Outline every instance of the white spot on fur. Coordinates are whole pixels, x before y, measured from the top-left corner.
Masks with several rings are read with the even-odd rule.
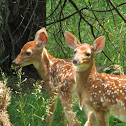
[[[0,89],[0,93],[4,92],[3,91],[3,89]]]

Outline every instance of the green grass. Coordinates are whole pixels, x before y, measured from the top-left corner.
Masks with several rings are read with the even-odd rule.
[[[13,125],[14,126],[45,126],[46,116],[46,111],[48,103],[48,99],[49,97],[48,92],[46,92],[42,93],[39,97],[35,94],[33,94],[30,92],[21,96],[19,94],[13,93],[12,92],[11,99],[11,104],[8,108],[8,112],[10,116],[10,119]],[[57,108],[55,112],[54,119],[52,125],[53,126],[62,126],[62,116],[63,110],[60,102],[58,99],[58,103]],[[83,126],[86,121],[86,117],[84,113],[84,111],[79,110],[78,104],[74,104],[74,111],[77,112],[77,116],[80,122],[81,122],[81,126]],[[125,126],[126,124],[126,123],[122,123],[121,121],[114,119],[116,118],[111,117],[110,120],[110,126]]]
[[[46,117],[47,112],[46,112],[48,104],[48,92],[45,92],[40,95],[38,99],[38,96],[35,94],[33,94],[29,92],[27,95],[23,95],[22,97],[15,93],[12,93],[11,105],[8,108],[8,112],[10,116],[10,119],[14,126],[42,126],[40,125],[44,126],[45,125]],[[53,126],[62,126],[62,114],[63,112],[60,101],[58,101],[58,103],[56,111],[54,117]],[[75,110],[79,110],[80,109],[76,106]],[[78,111],[78,115],[80,116],[80,113]],[[81,111],[82,115],[81,116],[84,115]],[[82,119],[81,117],[80,120]]]
[[[22,80],[23,74],[16,72],[18,80],[17,84],[14,84],[15,80],[7,75],[3,77],[4,82],[9,86],[11,85],[17,91],[12,91],[11,96],[11,103],[8,108],[8,112],[10,116],[10,119],[13,125],[14,126],[45,126],[47,111],[48,107],[49,91],[40,92],[40,86],[34,86],[34,90],[29,89],[25,90],[20,87],[24,82],[27,83],[27,80]],[[83,10],[82,12],[84,16],[94,27],[94,32],[97,37],[102,35],[105,36],[106,45],[104,51],[114,63],[122,65],[126,72],[126,64],[125,59],[120,53],[119,55],[117,51],[109,40],[109,38],[120,52],[126,57],[126,43],[126,23],[118,16],[116,11],[113,11],[113,15],[111,12],[104,13],[95,12],[95,13],[99,20],[105,28],[106,32],[101,28],[96,20],[94,20],[94,16],[92,12],[87,10]],[[78,30],[78,24],[80,18],[78,14],[77,14],[72,17],[60,23],[53,24],[46,27],[48,31],[48,43],[47,48],[50,53],[55,57],[60,58],[68,58],[72,59],[73,55],[73,50],[69,48],[65,42],[64,37],[61,33],[56,33],[61,29],[64,33],[65,29],[73,34],[79,39]],[[82,20],[80,24],[81,39],[81,43],[87,43],[92,44],[94,40],[93,36],[92,36],[90,28],[87,23]],[[53,126],[62,126],[62,117],[63,109],[59,100],[57,107],[54,117]],[[108,6],[105,0],[90,0],[93,6],[91,7],[95,10],[105,10]],[[113,64],[103,55],[105,54],[101,53],[96,56],[95,61],[97,65],[95,66]],[[74,104],[74,109],[77,113],[77,117],[83,126],[86,120],[84,111],[80,111],[78,106],[78,102]],[[77,11],[75,9],[68,1],[65,7],[63,10],[63,14],[61,18],[65,17]],[[55,1],[47,0],[47,16],[49,16],[52,11],[57,5],[59,1]],[[77,5],[79,9],[87,5],[89,8],[89,0],[73,0]],[[61,9],[61,4],[53,16],[47,19],[47,23],[49,23],[59,19],[59,13]],[[126,123],[123,123],[116,119],[112,117],[110,119],[110,126],[126,126]],[[126,17],[126,11],[125,5],[118,8],[122,14]],[[119,5],[126,0],[113,0],[114,4]],[[54,34],[56,34],[56,37],[54,40]],[[64,54],[62,51],[61,46],[63,48]],[[59,44],[56,43],[55,39],[56,39]],[[63,6],[63,1],[62,4]]]
[[[18,81],[16,81],[15,86],[18,86],[19,90],[17,91],[12,91],[11,94],[11,103],[7,108],[10,119],[13,125],[14,126],[45,126],[46,122],[46,116],[48,113],[49,98],[49,94],[48,90],[42,92],[42,89],[43,85],[42,84],[38,84],[37,82],[33,84],[34,89],[32,89],[30,88],[24,91],[22,87],[23,83],[27,84],[26,83],[25,79],[23,79],[24,74],[22,73],[22,69],[20,69],[16,72],[17,74]],[[58,102],[56,110],[54,114],[54,119],[52,125],[53,126],[61,126],[63,125],[62,118],[63,110],[59,99]],[[81,126],[83,126],[86,121],[86,117],[84,111],[79,109],[78,100],[77,96],[75,94],[74,103],[74,110],[76,113],[78,119],[81,123]],[[118,120],[113,117],[111,117],[110,120],[110,126],[126,126],[126,123],[124,123]],[[1,72],[3,80],[3,82],[7,85],[14,85],[14,82],[9,80],[11,79],[10,78],[2,72]]]
[[[124,69],[126,74],[125,59],[124,57],[126,57],[126,44],[125,34],[126,34],[126,23],[122,19],[117,13],[117,12],[114,10],[111,12],[111,11],[108,11],[108,12],[96,12],[94,11],[94,14],[92,13],[92,11],[84,10],[82,11],[82,14],[88,22],[89,21],[93,25],[94,33],[96,35],[96,37],[105,36],[105,48],[104,48],[104,51],[109,58],[112,60],[112,62],[107,59],[103,53],[100,53],[99,55],[97,55],[95,61],[96,61],[96,65],[108,65],[108,66],[113,63],[123,66]],[[69,48],[65,42],[64,37],[61,32],[58,33],[59,30],[62,30],[63,33],[66,29],[68,31],[75,35],[80,40],[79,38],[79,27],[78,24],[79,24],[80,17],[79,14],[77,14],[62,22],[53,24],[46,27],[48,31],[48,39],[49,39],[48,44],[46,48],[49,50],[49,51],[54,56],[59,58],[71,58],[72,59],[73,56],[73,50]],[[81,43],[89,43],[89,44],[92,44],[94,40],[94,38],[91,32],[91,30],[88,24],[83,20],[80,22],[80,36],[81,36]],[[106,0],[90,0],[92,7],[93,10],[110,10],[112,8],[112,6],[108,6]],[[61,18],[66,17],[69,15],[73,13],[76,12],[75,8],[72,5],[71,3],[67,1],[67,2],[63,10],[63,14],[61,15]],[[53,16],[47,19],[47,25],[49,23],[60,19],[59,12],[61,11],[61,5],[63,5],[63,2],[62,1],[60,7],[55,11],[55,14]],[[74,1],[80,10],[81,8],[88,7],[90,8],[89,0],[77,0],[77,1]],[[56,7],[59,1],[53,1],[53,3],[49,0],[47,1],[47,16],[49,16],[50,15],[50,10],[53,10]],[[126,17],[125,5],[118,7],[119,11],[122,13],[123,16]],[[117,6],[126,1],[125,0],[113,0],[113,2]],[[104,31],[99,24],[99,22],[100,22],[101,25],[103,25],[105,29]],[[96,17],[98,18],[99,22],[95,18],[94,14],[96,15]],[[56,34],[56,38],[54,39],[54,37],[53,34]],[[62,51],[61,46],[63,49],[64,50],[65,54]],[[56,42],[55,39],[58,41]],[[58,42],[59,44],[56,43]],[[62,41],[62,43],[61,42]]]
[[[27,125],[34,126],[40,126],[41,124],[45,124],[46,110],[46,105],[48,102],[44,98],[42,94],[41,97],[38,98],[37,95],[31,94],[30,91],[27,95],[23,95],[21,96],[15,93],[12,93],[11,105],[8,107],[8,111],[10,116],[10,119],[14,126],[29,126]]]

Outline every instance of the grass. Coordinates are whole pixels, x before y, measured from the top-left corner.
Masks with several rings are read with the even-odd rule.
[[[43,93],[40,97],[39,99],[36,95],[30,93],[30,92],[26,95],[23,95],[22,99],[18,94],[14,93],[12,95],[11,104],[8,108],[8,112],[10,116],[10,119],[13,124],[13,126],[43,126],[45,125],[46,117],[46,110],[48,103],[48,99],[47,101],[48,96],[48,92]],[[62,114],[63,112],[62,107],[60,101],[58,101],[58,103],[57,108],[55,113],[54,118],[52,125],[53,126],[62,126]],[[75,104],[74,109],[77,113],[77,116],[79,120],[82,124],[82,126],[83,126],[86,120],[86,118],[84,112],[85,111],[80,111],[78,106],[79,105]],[[119,121],[112,117],[110,119],[110,126],[125,126],[126,124]]]
[[[23,95],[22,99],[18,94],[14,93],[12,93],[11,105],[8,108],[8,112],[10,116],[10,119],[14,126],[42,126],[40,125],[44,126],[45,125],[46,117],[47,112],[46,112],[48,108],[48,92],[41,93],[43,94],[38,98],[38,96],[29,92],[27,95]],[[54,117],[53,126],[62,126],[62,114],[63,112],[61,104],[59,100],[58,101],[57,108]],[[84,123],[85,119],[86,119],[83,111],[81,112],[78,107],[78,105],[76,105],[74,109],[77,111],[77,115],[78,115],[80,121]]]
[[[22,87],[23,83],[27,84],[26,83],[25,79],[23,79],[24,73],[22,73],[22,68],[21,68],[16,72],[18,80],[16,81],[15,86],[18,86],[19,90],[17,91],[12,91],[11,94],[11,103],[8,107],[8,113],[10,117],[11,123],[12,121],[13,126],[45,126],[46,122],[46,116],[48,113],[49,98],[49,94],[48,90],[44,91],[42,90],[43,88],[43,84],[37,83],[37,82],[33,84],[34,89],[30,89],[30,88],[24,91]],[[54,115],[54,119],[52,125],[53,126],[61,126],[63,125],[62,118],[63,110],[59,99],[58,101],[57,108]],[[86,117],[84,111],[82,111],[79,109],[78,102],[77,98],[75,96],[74,105],[74,110],[77,114],[77,117],[80,122],[81,122],[81,126],[83,126],[86,121]],[[126,123],[124,123],[118,120],[113,117],[111,117],[110,120],[110,126],[126,126]],[[13,81],[11,82],[8,76],[1,72],[2,74],[3,82],[7,85],[11,83],[11,85],[14,85]]]
[[[48,111],[49,97],[49,92],[44,90],[42,84],[42,90],[40,85],[34,81],[34,85],[32,90],[27,84],[30,78],[22,74],[21,69],[16,72],[16,79],[10,76],[8,76],[2,73],[3,81],[7,86],[11,86],[13,90],[11,94],[11,103],[8,108],[8,112],[10,116],[10,119],[14,126],[45,126],[47,111]],[[121,18],[117,15],[116,11],[104,13],[100,13],[96,12],[95,13],[99,20],[105,28],[106,32],[100,27],[97,21],[93,19],[94,17],[91,11],[83,10],[82,13],[85,14],[86,19],[91,22],[94,27],[94,32],[97,37],[103,35],[105,36],[106,44],[104,51],[114,63],[122,65],[126,72],[126,63],[124,57],[120,53],[118,54],[117,50],[113,47],[112,42],[116,46],[116,47],[122,54],[126,56],[126,38],[125,40],[126,32],[126,25]],[[47,48],[51,54],[55,57],[62,58],[72,58],[73,54],[73,50],[69,49],[65,42],[62,34],[58,33],[59,30],[65,31],[66,30],[73,34],[79,39],[78,29],[78,25],[80,17],[77,13],[76,15],[60,23],[57,23],[46,27],[48,31],[48,43]],[[92,44],[94,39],[91,33],[90,27],[82,20],[80,24],[81,38],[81,43],[87,43]],[[57,107],[54,117],[53,126],[62,126],[62,117],[63,109],[59,100]],[[106,0],[90,0],[93,6],[91,7],[95,10],[105,10],[109,6],[106,4]],[[96,62],[96,66],[102,65],[113,64],[103,55],[105,54],[101,53],[96,56],[95,60]],[[84,111],[80,111],[78,105],[77,101],[74,105],[74,109],[77,113],[77,116],[80,122],[84,125],[86,118]],[[77,10],[73,7],[68,1],[63,11],[63,15],[61,17],[65,17],[71,14]],[[59,1],[53,1],[47,0],[47,17],[51,12],[57,5]],[[126,126],[126,123],[123,123],[116,119],[112,117],[110,119],[110,126]],[[82,7],[89,6],[89,0],[76,0],[77,7],[81,9]],[[47,23],[49,23],[59,19],[59,13],[61,9],[60,5],[54,16],[47,19]],[[118,7],[118,8],[122,14],[126,17],[126,11],[125,6]],[[117,5],[121,4],[125,0],[112,0]],[[56,38],[54,39],[53,34],[56,34]],[[63,47],[64,53],[62,52],[61,47]],[[56,43],[55,39],[59,42],[59,44]],[[109,40],[110,37],[112,44]],[[22,84],[23,86],[25,88],[22,88]]]
[[[20,95],[16,93],[12,93],[11,105],[8,107],[8,111],[10,115],[10,118],[13,123],[14,126],[39,126],[43,124],[44,126],[45,122],[46,112],[47,99],[45,96],[48,96],[48,94],[44,93],[39,97],[37,95],[33,94],[30,92],[21,96]]]

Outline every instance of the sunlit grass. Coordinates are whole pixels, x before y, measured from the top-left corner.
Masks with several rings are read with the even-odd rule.
[[[14,85],[14,79],[8,76],[4,76],[3,80],[9,87],[10,85],[16,89],[12,91],[11,96],[11,103],[9,107],[8,108],[8,112],[10,116],[10,119],[13,125],[14,126],[45,126],[46,122],[47,108],[48,110],[49,100],[49,92],[47,91],[42,92],[41,86],[42,88],[44,87],[40,84],[33,84],[34,88],[34,89],[31,90],[30,88],[25,91],[21,88],[22,83],[27,82],[28,78],[24,80],[22,80],[22,76],[25,76],[20,72],[22,71],[19,71],[15,74],[17,74],[17,78],[18,80],[16,85]],[[110,39],[119,51],[125,56],[126,56],[126,37],[125,39],[126,33],[126,23],[123,22],[121,18],[118,17],[116,12],[114,10],[113,12],[114,16],[114,20],[111,13],[96,13],[96,14],[99,18],[102,21],[103,17],[105,18],[104,23],[103,21],[102,23],[105,28],[107,32],[107,33],[100,27],[99,26],[97,21],[94,21],[94,25],[92,22],[94,20],[89,17],[93,15],[92,14],[91,11],[83,10],[82,12],[87,15],[86,19],[88,20],[93,24],[95,33],[98,37],[102,35],[106,36],[105,37],[106,47],[105,45],[104,51],[111,60],[117,64],[124,66],[124,67],[126,71],[126,62],[124,58],[122,55],[117,53],[117,51],[109,40],[107,36],[107,34],[109,35]],[[51,54],[55,57],[62,58],[67,58],[65,57],[72,59],[73,55],[73,50],[69,48],[65,42],[63,35],[59,34],[56,35],[56,39],[59,43],[60,45],[57,44],[54,38],[53,33],[58,33],[56,32],[60,30],[60,23],[57,23],[57,24],[49,26],[46,27],[48,31],[48,44],[46,48],[48,49]],[[78,32],[78,27],[77,25],[79,21],[79,15],[77,14],[61,23],[63,32],[66,30],[72,33],[73,34],[79,39]],[[94,39],[91,33],[90,27],[83,21],[80,25],[82,27],[80,28],[81,34],[81,43],[87,43],[92,44],[94,40]],[[63,110],[59,99],[58,101],[57,109],[56,109],[52,126],[61,126],[63,125],[62,118]],[[105,57],[103,53],[99,53],[96,57],[95,59],[96,65],[97,66],[103,65],[108,66],[112,63]],[[84,111],[80,111],[78,104],[78,102],[77,101],[74,105],[74,110],[77,114],[77,117],[81,123],[82,126],[83,126],[86,121],[86,117]],[[107,4],[105,4],[103,0],[99,0],[98,2],[96,1],[90,1],[94,3],[92,8],[97,10],[99,9],[101,10],[106,8]],[[64,17],[69,15],[76,11],[75,10],[73,6],[69,3],[67,3],[64,10],[63,11]],[[110,121],[110,126],[126,126],[126,122],[125,124],[111,116]],[[54,9],[58,3],[58,1],[52,1],[56,3],[53,3],[54,7],[51,9],[51,1],[47,0],[47,18],[51,12],[49,11]],[[53,21],[58,19],[59,13],[61,8],[59,7],[56,12],[56,13],[53,18],[49,18],[47,19],[47,23],[53,22]],[[78,7],[81,8],[85,6],[85,4],[89,5],[88,0],[80,0],[76,1]],[[119,1],[120,0],[112,0],[115,4],[119,5],[119,3],[123,2],[123,0]],[[121,13],[125,12],[125,6],[124,6],[117,8],[120,9]],[[65,56],[60,47],[64,47]],[[60,40],[60,38],[62,40],[62,44]],[[126,14],[123,15],[126,17]],[[121,36],[121,40],[119,36]],[[1,19],[0,22],[1,24]],[[122,44],[121,46],[119,45]]]
[[[24,81],[22,78],[22,76],[24,76],[22,72],[22,69],[20,69],[16,72],[17,74],[18,79],[19,77],[19,81],[17,81],[18,87],[19,87],[19,91],[12,91],[11,96],[11,103],[9,107],[8,108],[8,112],[10,117],[11,123],[12,121],[13,126],[45,126],[46,122],[46,116],[48,113],[49,98],[49,94],[48,90],[42,92],[43,85],[36,82],[34,85],[33,83],[34,89],[30,89],[26,92],[23,92],[21,86]],[[62,117],[63,119],[63,111],[62,106],[60,102],[60,100],[58,100],[58,102],[56,110],[54,114],[54,119],[52,125],[53,126],[62,126],[63,124]],[[81,111],[79,108],[78,102],[78,98],[75,94],[74,103],[74,110],[76,113],[77,117],[81,124],[81,126],[83,126],[86,121],[86,116],[84,110]],[[125,126],[126,124],[112,117],[110,119],[110,126]],[[4,78],[6,83],[7,85],[7,81],[8,77],[4,75]],[[10,81],[9,82],[10,84]],[[13,85],[13,82],[12,83]]]

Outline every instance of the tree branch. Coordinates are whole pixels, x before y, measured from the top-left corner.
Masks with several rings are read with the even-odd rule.
[[[72,14],[62,19],[52,22],[51,22],[47,24],[46,25],[46,26],[60,22],[65,20],[78,13],[78,11],[77,11]],[[85,7],[79,10],[81,13],[82,10],[86,10],[86,9],[90,11],[101,12],[108,12],[114,10],[114,9],[107,10],[105,11],[99,10],[95,10]],[[126,2],[124,3],[123,3],[119,5],[118,6],[118,7],[123,5],[126,4]],[[49,15],[47,18],[50,17]],[[50,15],[52,15],[51,13]],[[55,8],[55,10],[56,10],[56,9]]]
[[[46,26],[60,22],[65,20],[78,13],[79,12],[74,12],[74,13],[64,18],[50,23],[46,24]],[[85,9],[89,9],[86,7],[83,8],[78,11],[81,11]]]
[[[74,7],[77,11],[82,19],[90,26],[93,37],[96,38],[94,33],[93,26],[90,22],[89,22],[82,16],[81,12],[76,5],[72,0],[69,0],[69,1]]]
[[[115,9],[113,8],[114,9],[104,10],[94,10],[89,8],[88,10],[90,11],[101,12],[109,12]],[[122,3],[116,7],[119,7],[126,4],[126,2],[125,2],[123,3]]]
[[[113,7],[119,15],[124,21],[126,24],[126,18],[122,15],[114,4],[111,0],[108,0]]]
[[[60,0],[58,4],[51,14],[46,18],[46,20],[54,14],[54,13],[58,8],[61,3],[61,0]]]

